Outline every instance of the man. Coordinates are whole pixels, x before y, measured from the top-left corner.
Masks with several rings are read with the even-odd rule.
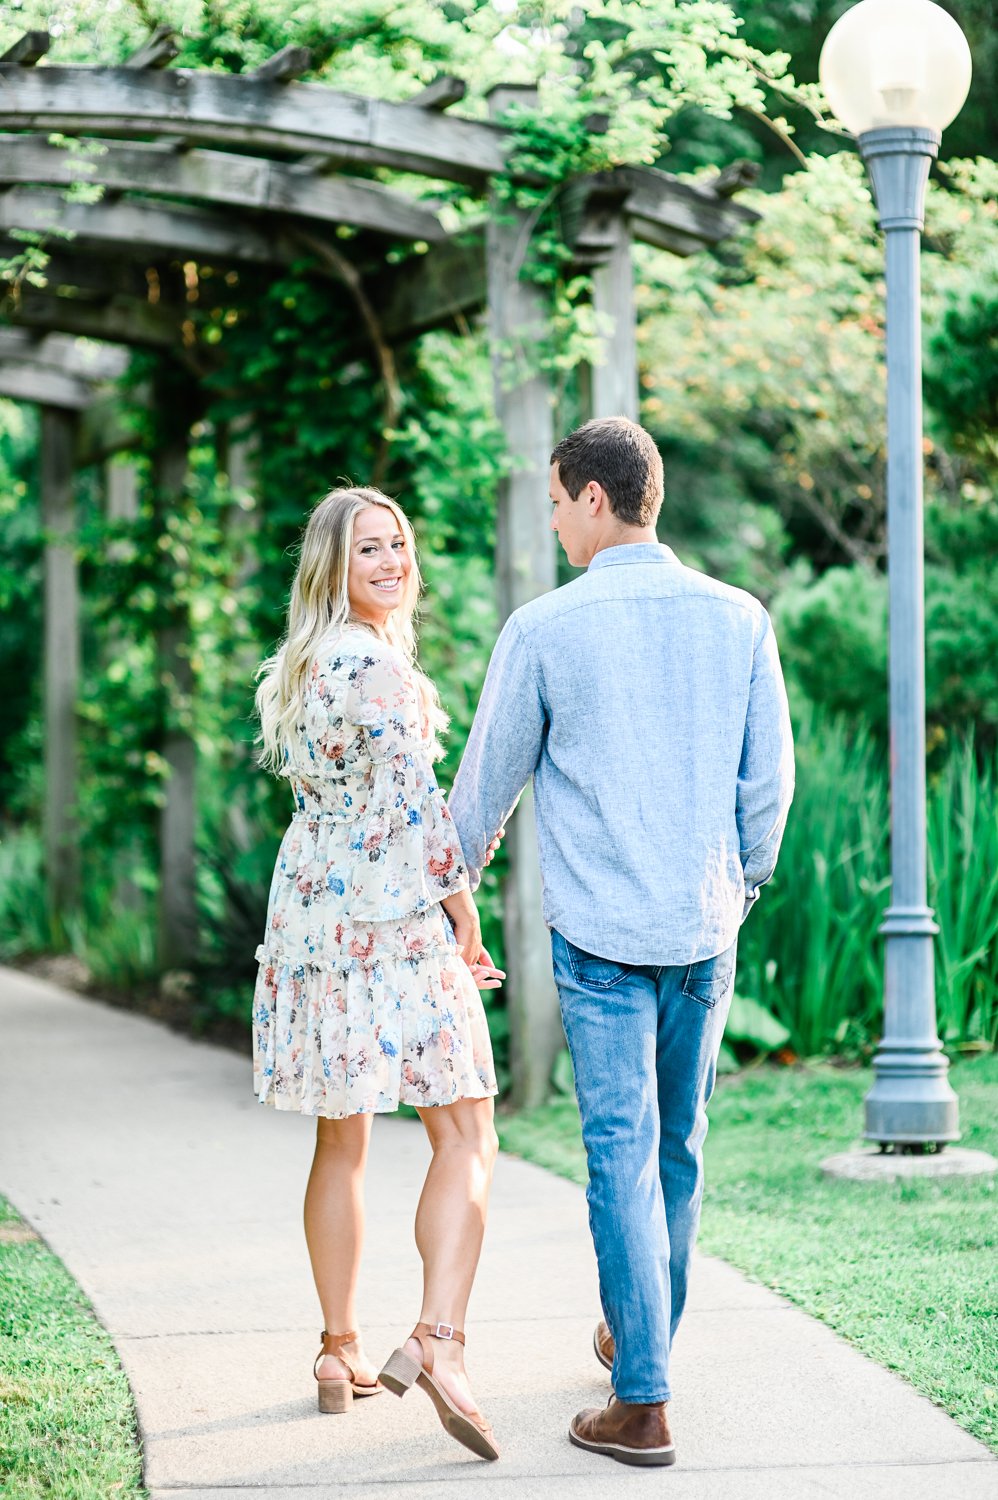
[[[649,433],[623,417],[590,421],[556,445],[551,464],[552,525],[571,563],[587,574],[515,611],[498,640],[450,805],[475,888],[488,845],[532,776],[544,894],[563,1021],[573,1063],[589,1172],[588,1200],[605,1322],[596,1328],[596,1354],[612,1371],[613,1397],[607,1409],[582,1411],[570,1423],[571,1442],[629,1464],[664,1465],[676,1460],[668,1419],[670,1347],[683,1310],[702,1193],[702,1149],[718,1051],[733,989],[738,929],[774,868],[794,785],[791,728],[776,644],[767,611],[752,597],[682,565],[654,530],[663,497],[662,461]]]

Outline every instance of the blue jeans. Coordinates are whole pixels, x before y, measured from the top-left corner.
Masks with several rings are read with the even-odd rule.
[[[573,1063],[589,1174],[587,1196],[603,1312],[616,1343],[611,1383],[619,1401],[648,1404],[670,1399],[669,1352],[685,1303],[691,1256],[699,1223],[703,1181],[702,1146],[707,1130],[706,1106],[714,1086],[717,1056],[734,986],[736,943],[720,955],[686,966],[630,966],[586,953],[552,931],[552,950],[564,1028]]]

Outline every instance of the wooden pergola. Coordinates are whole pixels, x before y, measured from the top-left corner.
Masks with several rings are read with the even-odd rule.
[[[160,27],[134,57],[116,66],[48,66],[48,34],[32,31],[0,57],[0,255],[20,248],[12,232],[70,231],[51,241],[45,288],[25,286],[6,303],[0,335],[0,393],[39,404],[42,414],[41,491],[47,532],[45,691],[49,890],[57,912],[74,907],[81,878],[75,832],[78,641],[73,474],[128,443],[107,402],[107,385],[124,371],[130,346],[170,352],[198,378],[204,351],[195,350],[178,262],[224,268],[286,266],[308,254],[319,271],[345,284],[356,308],[358,335],[386,346],[485,311],[494,349],[539,338],[547,322],[542,293],[519,275],[529,226],[522,211],[486,214],[492,181],[505,167],[511,139],[497,122],[513,102],[530,105],[532,91],[505,85],[492,91],[488,123],[447,114],[465,92],[459,81],[442,77],[407,104],[356,96],[300,79],[312,64],[306,49],[288,46],[252,73],[238,76],[169,67],[178,50],[170,32]],[[639,415],[631,242],[639,240],[685,256],[717,243],[758,217],[732,197],[751,178],[736,170],[697,188],[655,169],[625,167],[571,185],[565,213],[577,266],[592,272],[595,305],[612,330],[588,382],[592,415]],[[526,366],[513,375],[496,354],[495,404],[513,463],[500,491],[496,563],[501,617],[556,583],[556,566],[546,500],[548,457],[554,442],[553,392],[546,376]],[[512,870],[506,893],[508,990],[516,1094],[522,1103],[542,1098],[561,1039],[541,903],[532,804],[525,794],[509,831]],[[161,823],[159,952],[165,968],[184,968],[193,960],[196,939],[193,739],[177,730],[162,748],[170,771]],[[364,175],[380,167],[463,184],[483,201],[482,226],[449,236],[434,206]],[[182,491],[187,469],[186,443],[155,456],[155,481],[165,495]],[[189,691],[182,622],[177,620],[161,641],[162,667]],[[98,202],[66,202],[64,189],[83,180],[102,187]],[[387,265],[378,248],[403,240],[420,249],[398,266]],[[92,144],[75,153],[50,142],[54,131]],[[239,435],[244,482],[252,438]],[[126,482],[118,465],[108,470],[112,487]],[[83,351],[73,336],[100,341]]]

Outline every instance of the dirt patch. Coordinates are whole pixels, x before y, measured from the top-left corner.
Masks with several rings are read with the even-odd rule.
[[[0,1244],[19,1244],[37,1241],[41,1238],[30,1226],[20,1221],[15,1221],[0,1222]]]

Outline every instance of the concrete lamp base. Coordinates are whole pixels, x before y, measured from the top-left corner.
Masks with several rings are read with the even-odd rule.
[[[863,1148],[830,1156],[821,1163],[821,1171],[826,1177],[867,1182],[893,1182],[899,1179],[936,1179],[952,1177],[992,1176],[998,1171],[998,1161],[986,1152],[962,1148],[951,1148],[931,1154],[906,1154],[881,1152],[874,1148]]]

